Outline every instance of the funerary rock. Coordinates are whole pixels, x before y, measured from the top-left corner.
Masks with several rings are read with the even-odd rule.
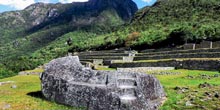
[[[41,75],[42,88],[42,92],[45,97],[49,100],[59,103],[76,107],[85,107],[89,110],[153,110],[157,109],[162,103],[164,101],[165,93],[160,83],[154,76],[140,73],[130,72],[105,71],[96,71],[82,66],[77,56],[67,56],[69,57],[60,58],[53,60],[45,66],[45,71]]]

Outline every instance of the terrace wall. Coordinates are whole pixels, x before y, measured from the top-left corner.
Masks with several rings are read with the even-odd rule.
[[[199,44],[196,44],[196,49],[207,48],[212,48],[212,42],[210,41],[204,41]]]
[[[110,65],[110,67],[115,68],[121,68],[138,67],[175,67],[177,69],[181,69],[198,70],[204,70],[215,71],[219,71],[220,69],[220,60],[186,60],[182,61],[171,60],[169,61],[150,62],[141,62],[125,63],[114,63]]]
[[[181,54],[165,54],[152,56],[148,55],[149,56],[144,56],[134,57],[134,61],[142,60],[146,60],[161,59],[168,59],[183,58],[219,58],[220,56],[220,52],[216,53],[212,52],[214,53],[197,53],[189,54],[191,53]]]
[[[186,44],[182,47],[186,50],[195,50],[195,44]]]
[[[153,55],[157,55],[164,54],[162,55],[169,54],[179,54],[183,53],[181,54],[186,53],[199,53],[197,54],[204,52],[204,53],[207,52],[220,52],[220,48],[217,48],[213,49],[205,49],[191,50],[182,50],[176,51],[178,50],[172,51],[166,51],[158,52],[154,52],[144,53],[134,55],[136,56],[140,56]]]
[[[214,41],[212,47],[215,48],[220,48],[220,41],[216,41],[215,43]]]

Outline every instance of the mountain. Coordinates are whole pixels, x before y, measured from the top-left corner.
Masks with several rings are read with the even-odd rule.
[[[137,12],[132,20],[132,22],[127,28],[131,30],[139,32],[140,36],[139,40],[133,43],[134,47],[157,48],[165,47],[173,44],[177,45],[181,45],[187,42],[193,42],[191,43],[199,42],[203,40],[214,40],[212,41],[220,40],[220,1],[218,0],[162,0],[158,0],[154,5],[150,7],[146,7],[142,9]]]
[[[138,9],[136,4],[131,0],[90,0],[87,2],[75,2],[67,4],[63,4],[59,3],[55,4],[37,3],[29,6],[23,10],[19,11],[14,11],[10,12],[0,13],[0,62],[4,64],[1,65],[10,65],[13,61],[17,61],[22,60],[19,64],[25,59],[21,56],[29,56],[40,49],[45,48],[53,42],[58,40],[64,44],[71,37],[62,37],[66,34],[71,33],[77,33],[77,35],[72,37],[79,39],[88,39],[87,36],[95,37],[104,33],[111,32],[114,27],[130,22],[133,17],[135,13]],[[13,70],[17,66],[13,65]],[[79,35],[84,32],[83,36]],[[65,47],[69,47],[66,44]],[[68,49],[64,51],[67,52]]]
[[[129,21],[133,17],[134,13],[138,10],[136,4],[131,0],[91,0],[87,2],[75,2],[68,4],[59,4],[61,3],[53,4],[37,3],[30,6],[21,11],[6,12],[0,14],[0,34],[1,38],[0,45],[11,41],[11,39],[14,39],[14,36],[21,37],[29,35],[42,29],[46,29],[57,26],[62,25],[68,25],[71,29],[67,31],[71,31],[83,27],[88,27],[94,25],[99,25],[103,26],[107,23],[113,25],[120,25],[125,21]]]
[[[43,4],[41,3],[32,5],[24,10],[6,13],[2,13],[0,16],[1,25],[0,36],[0,58],[1,56],[2,67],[15,71],[27,70],[43,64],[54,58],[66,55],[69,52],[73,52],[89,50],[109,49],[127,46],[137,49],[155,48],[159,48],[182,45],[187,42],[199,42],[203,40],[220,40],[220,0],[159,0],[152,6],[145,7],[137,11],[136,4],[131,0],[91,0],[85,3],[61,4]],[[16,16],[15,19],[8,19],[14,17],[9,17],[6,19],[2,19],[6,16]],[[35,8],[39,5],[45,8]],[[29,17],[32,15],[37,15],[34,17]],[[15,14],[19,12],[21,14]]]
[[[29,29],[42,26],[43,27],[49,25],[63,23],[68,23],[73,22],[71,23],[75,25],[79,22],[84,20],[89,19],[87,22],[91,23],[95,21],[93,17],[98,17],[101,13],[102,12],[106,10],[112,10],[116,11],[118,16],[124,21],[128,21],[133,17],[134,13],[138,10],[136,4],[131,0],[90,0],[87,2],[75,2],[68,4],[63,4],[59,3],[55,4],[39,3],[33,4],[21,11],[16,11],[10,12],[0,13],[0,17],[1,23],[2,24],[1,28],[11,29],[12,28],[22,27],[26,29]],[[88,25],[85,21],[84,23],[80,25]]]

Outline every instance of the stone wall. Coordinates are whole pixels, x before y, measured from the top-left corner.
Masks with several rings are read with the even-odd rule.
[[[194,48],[194,44],[187,44],[183,46],[185,50],[186,49],[206,49],[204,48],[209,49],[216,48],[220,48],[220,41],[213,42],[211,41],[202,41],[201,43],[197,44],[196,45]]]
[[[195,50],[195,44],[187,44],[183,45],[183,48],[186,50]]]
[[[142,50],[141,53],[146,53],[153,52],[157,52],[168,51],[172,51],[183,50],[180,48],[163,48],[161,49],[152,49]]]
[[[215,43],[214,41],[212,47],[215,48],[220,48],[220,41],[216,41]]]
[[[85,56],[80,56],[78,57],[82,60],[87,59],[97,59],[110,60],[122,60],[123,58],[123,56],[91,56],[87,55]]]
[[[168,51],[156,52],[152,52],[146,53],[136,54],[136,56],[141,56],[154,55],[158,55],[163,54],[161,55],[170,54],[175,54],[190,53],[199,53],[197,54],[204,52],[220,52],[220,48],[217,48],[213,49],[204,49],[190,50],[180,50],[176,51],[178,50],[172,51]]]
[[[174,67],[134,67],[130,68],[117,68],[117,71],[124,72],[144,72],[142,73],[153,71],[160,71],[169,70],[173,70],[176,68]]]
[[[176,65],[177,65],[175,60],[169,60],[171,61],[156,62],[139,62],[125,63],[114,63],[109,66],[112,68],[124,68],[139,67],[176,67]]]
[[[199,44],[196,44],[196,49],[207,48],[212,48],[212,42],[210,41],[203,41]]]
[[[183,58],[219,58],[220,56],[220,52],[216,53],[211,53],[212,52],[208,53],[184,53],[180,54],[182,53],[178,54],[166,54],[151,56],[146,56],[134,57],[134,61],[142,60],[146,60],[161,59],[168,59]]]
[[[183,69],[198,70],[206,70],[215,71],[219,71],[220,69],[220,61],[218,60],[210,61],[212,60],[204,61],[200,60],[196,61],[191,60],[187,60],[187,61],[176,62],[179,64],[175,67],[178,69],[179,67],[179,69]]]
[[[126,57],[123,57],[123,62],[133,62],[134,57],[130,56]]]
[[[102,54],[109,53],[122,53],[126,50],[122,49],[117,49],[119,50],[110,50],[96,51],[88,51],[77,53],[80,54],[89,54],[98,53]]]
[[[123,53],[123,50],[122,53],[101,53],[103,52],[97,53],[93,53],[85,54],[87,53],[83,54],[78,54],[78,56],[129,56],[129,53]]]
[[[110,67],[115,68],[123,68],[140,67],[174,67],[178,69],[182,69],[197,70],[204,70],[215,71],[219,71],[220,69],[220,61],[218,60],[185,60],[181,61],[180,59],[179,61],[173,60],[171,60],[169,61],[150,62],[141,62],[125,63],[115,63],[110,65]]]

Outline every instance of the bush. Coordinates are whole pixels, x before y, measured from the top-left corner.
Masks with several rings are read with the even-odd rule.
[[[125,46],[128,47],[132,46],[133,42],[136,42],[134,41],[138,40],[139,36],[140,38],[140,33],[138,32],[134,32],[130,34],[129,34],[125,41]]]
[[[8,60],[9,61],[5,62],[4,66],[5,64],[5,66],[8,70],[12,70],[14,72],[18,72],[26,70],[30,70],[33,69],[42,64],[40,61],[41,60],[36,60],[36,62],[33,58],[32,60],[31,57],[23,56],[20,57]],[[46,60],[45,58],[44,60]]]
[[[0,67],[0,79],[9,77],[17,75],[16,74],[16,73],[6,69],[2,67]]]

